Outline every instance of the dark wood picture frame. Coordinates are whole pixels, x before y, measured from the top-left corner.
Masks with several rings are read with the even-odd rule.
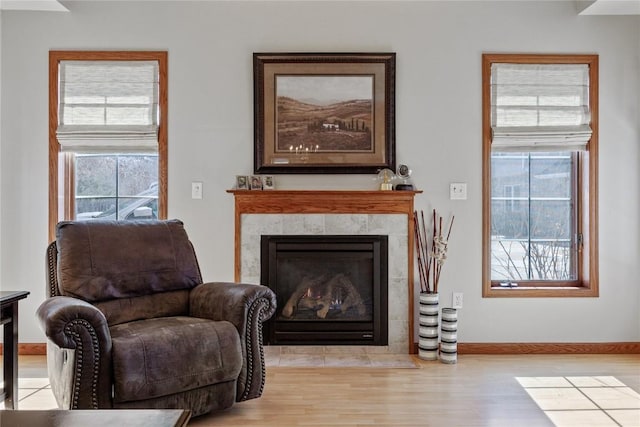
[[[384,168],[395,169],[395,53],[254,53],[254,172],[276,174],[373,174]]]

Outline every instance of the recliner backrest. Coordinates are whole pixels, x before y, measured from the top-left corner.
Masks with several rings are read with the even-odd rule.
[[[203,282],[201,276],[195,253],[181,221],[177,220],[157,221],[69,221],[59,223],[56,230],[58,288],[61,295],[76,297],[92,303],[102,310],[110,325],[138,319],[188,313],[188,290]]]

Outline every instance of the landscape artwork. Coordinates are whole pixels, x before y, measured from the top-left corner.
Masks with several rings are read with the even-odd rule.
[[[259,174],[374,174],[385,168],[395,170],[395,53],[295,53],[254,53],[254,173]]]
[[[301,154],[308,153],[353,152],[372,152],[374,148],[373,136],[374,122],[373,97],[374,89],[374,75],[276,75],[275,87],[276,95],[276,138],[275,151],[281,153]]]

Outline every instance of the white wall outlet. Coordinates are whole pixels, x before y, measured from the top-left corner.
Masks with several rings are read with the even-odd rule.
[[[202,199],[203,197],[203,183],[201,182],[192,182],[192,199]]]
[[[463,293],[461,292],[453,292],[452,295],[452,308],[462,309],[463,305]]]
[[[450,183],[450,199],[453,200],[466,200],[467,198],[467,183]]]

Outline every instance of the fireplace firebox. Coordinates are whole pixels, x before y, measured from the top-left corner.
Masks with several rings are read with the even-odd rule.
[[[381,235],[305,235],[301,236],[283,235],[262,235],[261,240],[261,282],[268,285],[276,293],[278,306],[276,313],[265,325],[265,343],[275,345],[388,345],[388,249],[387,236]]]

